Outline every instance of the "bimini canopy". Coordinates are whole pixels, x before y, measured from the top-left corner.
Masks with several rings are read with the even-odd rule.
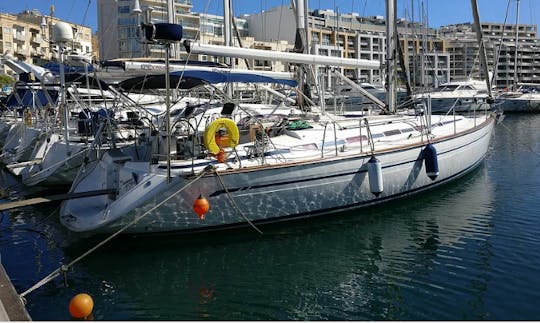
[[[283,78],[276,78],[252,73],[240,72],[228,70],[216,70],[212,71],[198,70],[186,70],[182,71],[170,72],[170,88],[189,89],[205,84],[230,83],[234,82],[257,83],[272,83],[288,85],[294,87],[298,83],[294,80]],[[125,91],[138,91],[148,89],[160,89],[165,88],[165,75],[162,74],[158,75],[151,75],[141,76],[125,80],[119,83],[119,87]]]
[[[88,86],[93,89],[98,89],[107,90],[109,85],[105,82],[97,78],[83,74],[75,73],[71,73],[69,74],[65,74],[65,81],[67,84],[72,83],[78,83],[80,87],[86,87],[87,83],[87,79],[88,81]]]
[[[48,103],[54,104],[58,98],[58,91],[54,90],[48,90],[43,89],[39,86],[31,86],[24,82],[19,81],[14,85],[14,90],[6,99],[4,103],[8,108],[31,107],[40,107],[44,106]],[[47,97],[47,93],[52,101],[51,103]]]

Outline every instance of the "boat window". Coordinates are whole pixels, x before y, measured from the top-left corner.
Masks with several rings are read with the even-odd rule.
[[[456,90],[459,86],[457,85],[446,85],[440,89],[440,92],[447,92]]]
[[[385,131],[384,134],[386,136],[390,136],[394,135],[401,134],[401,131],[399,129],[395,129],[393,130]]]
[[[360,136],[350,137],[346,138],[347,143],[354,143],[362,141],[366,141],[367,139],[368,138],[364,135]]]
[[[291,146],[291,151],[299,151],[314,150],[318,150],[317,145],[313,143],[309,144],[300,145],[292,147]]]
[[[404,133],[411,132],[415,130],[412,128],[404,128],[406,129],[401,129],[401,132]]]
[[[345,140],[340,139],[342,140],[337,140],[337,142],[335,142],[333,140],[328,141],[324,143],[324,147],[331,146],[335,146],[335,143],[339,146],[340,145],[341,145],[345,144]]]

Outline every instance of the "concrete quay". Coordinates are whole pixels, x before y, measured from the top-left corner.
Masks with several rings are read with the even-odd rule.
[[[30,315],[28,313],[23,303],[19,297],[6,272],[1,262],[1,255],[0,257],[0,321],[31,321]]]

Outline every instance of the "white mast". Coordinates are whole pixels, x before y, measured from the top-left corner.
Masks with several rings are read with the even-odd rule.
[[[224,42],[225,46],[229,47],[233,47],[232,36],[231,10],[231,0],[223,0],[224,10]],[[226,86],[228,96],[232,98],[234,90],[232,82]],[[226,64],[232,68],[234,68],[234,59],[231,57],[225,57]]]
[[[516,0],[516,18],[515,29],[516,27],[515,34],[515,49],[514,56],[515,54],[514,61],[514,75],[513,90],[515,91],[517,90],[518,76],[518,71],[517,73],[518,67],[518,50],[519,30],[519,25],[518,27],[519,19],[519,8],[520,0]]]
[[[395,60],[395,8],[396,8],[395,4],[396,0],[387,0],[386,9],[386,43],[386,58],[387,84],[386,99],[388,107],[388,111],[391,113],[395,112],[396,98],[396,90],[395,81],[396,81],[394,64]]]
[[[477,40],[479,44],[479,48],[480,52],[479,54],[481,63],[484,71],[488,94],[488,99],[488,103],[493,103],[489,101],[493,100],[491,89],[491,81],[489,76],[487,62],[487,58],[485,49],[483,41],[483,35],[481,27],[477,4],[476,0],[471,0],[472,11],[473,11],[474,24],[476,31]]]

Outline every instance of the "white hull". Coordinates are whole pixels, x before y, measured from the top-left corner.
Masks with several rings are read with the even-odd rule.
[[[6,136],[4,144],[0,155],[1,157],[0,161],[7,165],[7,164],[29,160],[35,143],[38,139],[41,133],[40,129],[30,126],[26,126],[23,122],[12,124]]]
[[[73,231],[111,232],[118,230],[146,212],[153,211],[125,231],[132,233],[209,230],[248,225],[242,214],[255,223],[262,223],[314,216],[344,210],[358,208],[399,198],[443,183],[466,173],[479,164],[485,156],[489,145],[494,123],[493,118],[487,118],[483,123],[478,119],[478,126],[466,129],[456,135],[448,131],[453,125],[446,126],[446,131],[431,142],[437,149],[440,174],[433,182],[426,174],[422,152],[427,143],[418,138],[409,142],[403,139],[399,145],[392,147],[392,143],[375,151],[375,156],[381,161],[384,190],[377,198],[370,190],[367,167],[371,155],[352,147],[336,153],[333,157],[314,158],[310,161],[281,163],[239,168],[219,171],[219,177],[214,173],[204,176],[183,189],[192,179],[179,173],[167,184],[166,169],[150,169],[148,164],[127,162],[123,167],[119,163],[103,161],[75,187],[75,192],[111,188],[119,182],[124,184],[115,198],[107,195],[64,201],[61,210],[61,222]],[[203,221],[192,210],[193,201],[202,193],[210,202],[210,210]],[[331,149],[324,154],[331,155]]]
[[[37,152],[36,157],[41,159],[41,162],[36,164],[25,167],[20,173],[23,183],[28,186],[40,185],[47,186],[51,186],[70,185],[76,176],[86,154],[87,149],[90,145],[81,143],[71,143],[67,144],[56,134],[52,134],[48,142],[43,142],[40,151]]]
[[[503,99],[501,106],[500,106],[504,112],[540,112],[540,93],[531,93],[527,94],[523,94],[517,97],[512,97]]]

